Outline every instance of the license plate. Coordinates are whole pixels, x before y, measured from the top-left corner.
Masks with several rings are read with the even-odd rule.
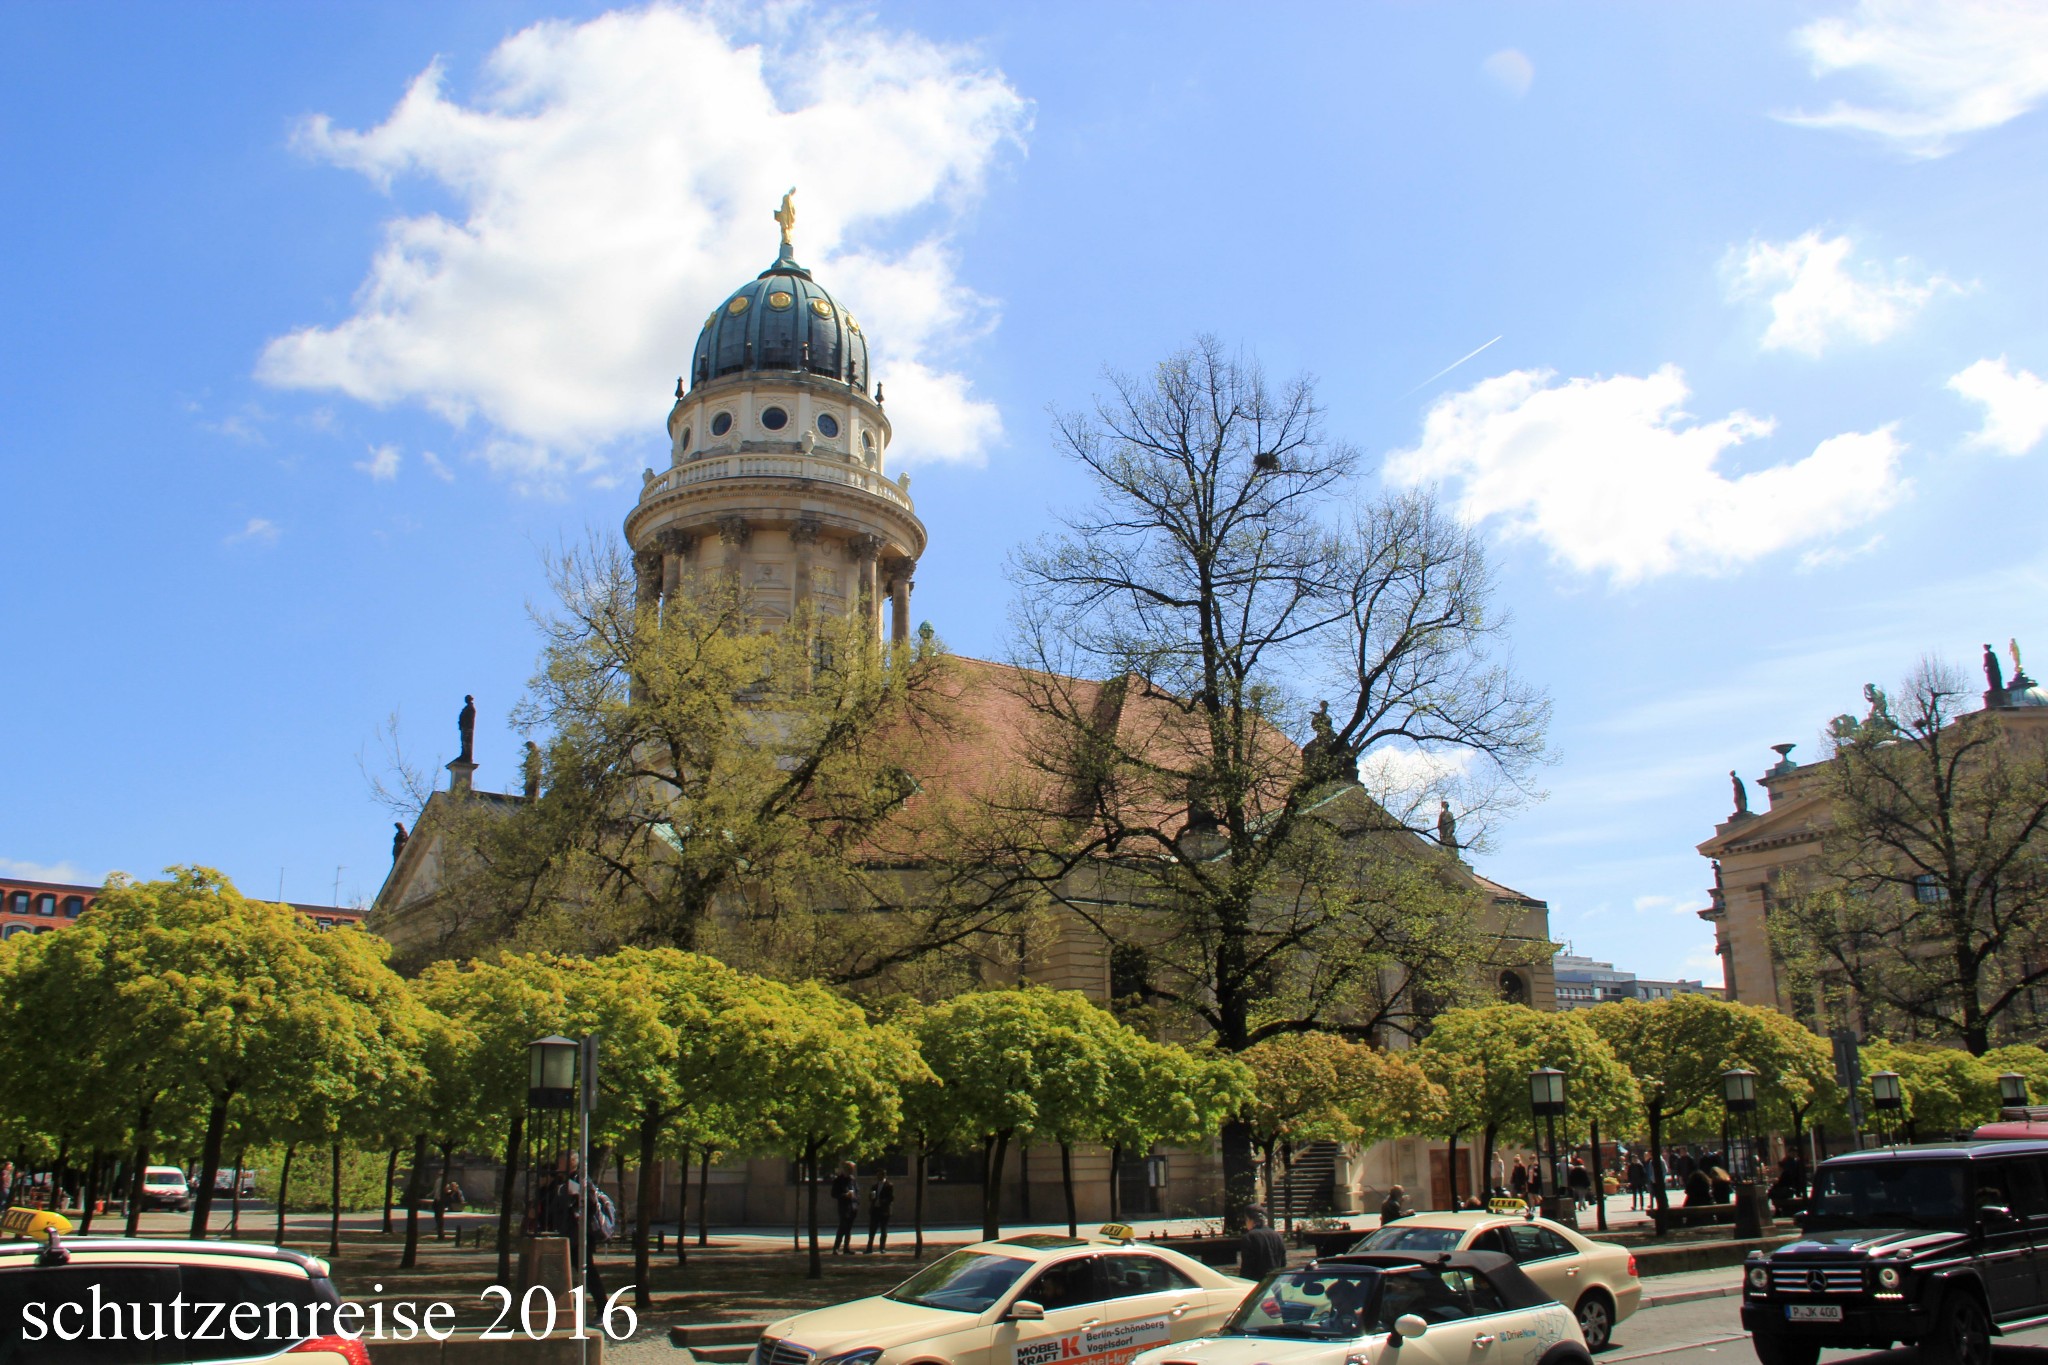
[[[1788,1321],[1801,1322],[1841,1322],[1843,1318],[1843,1308],[1838,1305],[1788,1305],[1785,1310]]]

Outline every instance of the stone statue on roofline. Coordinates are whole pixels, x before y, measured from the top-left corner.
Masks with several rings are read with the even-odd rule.
[[[1437,826],[1439,843],[1448,852],[1456,854],[1460,847],[1457,836],[1456,821],[1447,799],[1440,798],[1440,808],[1437,819]]]
[[[1746,786],[1736,770],[1729,770],[1734,806],[1733,815],[1739,816],[1750,814]]]
[[[1328,701],[1321,701],[1310,719],[1312,737],[1302,749],[1303,777],[1311,787],[1339,781],[1348,782],[1356,779],[1355,763],[1336,734],[1328,713]]]
[[[1982,663],[1989,692],[1998,693],[2006,689],[1998,656],[1990,644],[1986,643],[1983,647]]]
[[[457,762],[472,762],[476,714],[473,695],[465,695],[465,703],[458,716],[458,725],[460,748]]]

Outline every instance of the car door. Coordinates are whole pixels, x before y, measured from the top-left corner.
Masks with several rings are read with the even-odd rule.
[[[1574,1307],[1582,1291],[1583,1261],[1574,1247],[1555,1232],[1534,1222],[1505,1224],[1498,1229],[1508,1253],[1539,1288],[1566,1307]]]
[[[1401,1342],[1381,1356],[1381,1365],[1492,1365],[1499,1332],[1480,1330],[1486,1321],[1473,1317],[1468,1283],[1470,1271],[1419,1267],[1411,1270],[1394,1270],[1381,1275],[1379,1299],[1369,1331],[1394,1333],[1397,1320],[1410,1313],[1423,1319],[1427,1327],[1421,1335],[1410,1338],[1389,1338]]]
[[[1044,1308],[1043,1320],[1004,1319],[995,1330],[989,1365],[1059,1365],[1084,1357],[1088,1331],[1104,1323],[1105,1307],[1095,1254],[1083,1254],[1048,1263],[1027,1280],[1011,1302],[1032,1301]]]
[[[1105,1327],[1096,1330],[1097,1345],[1109,1344],[1112,1353],[1103,1365],[1120,1365],[1138,1350],[1208,1334],[1226,1318],[1231,1308],[1214,1309],[1209,1296],[1189,1276],[1157,1255],[1136,1251],[1106,1253],[1096,1258],[1109,1312]],[[1116,1337],[1113,1343],[1105,1342],[1108,1335]]]
[[[1993,1318],[2006,1319],[2026,1315],[2033,1307],[2037,1291],[2032,1230],[2008,1183],[2022,1187],[2031,1171],[2008,1169],[2022,1165],[2017,1160],[1975,1161],[1967,1164],[1969,1211],[1978,1221],[1980,1236],[1979,1262]],[[2002,1214],[1985,1212],[2002,1209]]]

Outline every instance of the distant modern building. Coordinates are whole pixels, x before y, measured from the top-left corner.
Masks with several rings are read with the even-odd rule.
[[[1706,986],[1702,981],[1641,979],[1631,972],[1617,970],[1613,964],[1563,952],[1554,959],[1555,994],[1558,1009],[1581,1008],[1613,1001],[1662,999],[1681,994],[1704,994],[1721,998],[1721,988]]]
[[[96,900],[102,888],[95,886],[54,883],[0,877],[0,940],[21,934],[45,932],[70,925]],[[359,925],[365,913],[362,909],[287,903],[323,929]]]

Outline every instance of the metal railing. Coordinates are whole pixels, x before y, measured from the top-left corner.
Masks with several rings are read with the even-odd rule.
[[[736,454],[698,458],[667,471],[644,485],[641,496],[642,503],[696,484],[740,478],[791,478],[828,482],[859,489],[882,498],[909,511],[913,505],[907,493],[898,484],[874,472],[837,459],[797,455]]]

